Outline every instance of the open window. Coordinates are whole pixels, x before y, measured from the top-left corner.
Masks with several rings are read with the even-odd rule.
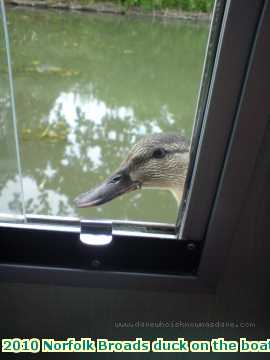
[[[92,17],[92,22],[86,24],[80,15],[75,15],[64,25],[58,14],[49,22],[45,12],[37,15],[43,19],[32,29],[26,26],[28,14],[14,10],[8,12],[9,28],[6,19],[3,1],[1,0],[1,70],[4,86],[1,90],[1,111],[0,240],[0,275],[2,279],[45,281],[55,281],[68,284],[88,284],[92,286],[121,286],[180,289],[214,289],[224,261],[228,244],[227,239],[240,209],[259,148],[267,118],[264,113],[266,100],[254,90],[254,72],[261,87],[260,92],[267,86],[260,64],[270,15],[268,1],[216,1],[209,31],[207,24],[166,24],[133,19],[127,23],[122,19]],[[76,195],[110,174],[125,156],[131,144],[147,133],[168,131],[179,132],[190,140],[189,163],[182,200],[178,209],[168,193],[155,191],[131,194],[118,200],[107,207],[88,210],[76,210],[71,200]],[[59,33],[62,51],[54,46],[55,39],[47,32],[41,32],[39,26],[53,26],[56,30],[60,22],[63,29]],[[261,109],[260,126],[251,137],[253,129],[251,115],[257,100]],[[94,62],[92,52],[81,58],[87,44],[91,44],[99,61]],[[20,57],[10,50],[9,35],[17,47],[21,47]],[[29,47],[30,39],[43,47],[40,55]],[[74,70],[67,61],[65,54],[72,47]],[[25,28],[24,36],[12,26],[16,20]],[[43,63],[45,56],[56,57],[54,66]],[[139,51],[143,53],[145,64],[136,70],[134,64],[140,64]],[[68,33],[70,25],[78,29],[79,37]],[[158,37],[158,46],[149,51],[152,41]],[[198,48],[192,49],[194,33],[197,37]],[[189,69],[190,77],[186,77],[187,68],[181,67],[181,59]],[[159,67],[170,58],[170,68]],[[188,121],[193,110],[195,114],[194,124]],[[164,42],[160,41],[159,30],[164,32]],[[160,98],[156,97],[155,88],[160,88]],[[117,56],[121,63],[109,61]],[[183,111],[176,116],[179,105]],[[199,94],[195,113],[196,93]],[[203,65],[203,54],[206,48],[206,57]],[[199,86],[200,74],[203,68],[203,75]],[[119,99],[123,99],[124,106],[120,106]],[[29,76],[33,82],[29,89]],[[147,107],[144,102],[147,93]],[[245,18],[241,15],[244,7]]]

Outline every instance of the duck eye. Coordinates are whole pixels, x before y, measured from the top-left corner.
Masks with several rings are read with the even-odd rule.
[[[157,148],[159,149],[155,149],[153,152],[152,156],[157,159],[159,159],[164,158],[166,154],[166,150],[163,148]]]
[[[117,175],[113,177],[110,181],[112,183],[116,183],[120,181],[122,177],[121,175]]]

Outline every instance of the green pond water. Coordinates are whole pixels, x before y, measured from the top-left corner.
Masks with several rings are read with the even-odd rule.
[[[85,218],[97,218],[154,221],[174,223],[177,216],[177,206],[173,197],[168,191],[144,190],[133,192],[97,208],[76,209],[73,202],[74,197],[98,184],[116,169],[134,143],[146,134],[171,131],[191,135],[193,121],[209,28],[209,24],[104,15],[24,9],[8,9],[7,13],[10,36],[16,99],[17,118],[22,164],[25,206],[27,213],[49,215],[79,216]],[[11,120],[9,91],[3,45],[3,33],[1,33],[1,56],[0,67],[1,75],[0,98],[1,113],[0,124],[0,212],[21,212],[19,181],[16,165],[14,140]]]

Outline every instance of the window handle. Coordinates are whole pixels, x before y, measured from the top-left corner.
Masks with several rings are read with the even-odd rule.
[[[80,240],[83,244],[95,246],[103,246],[108,244],[111,243],[112,239],[112,222],[110,221],[101,221],[85,220],[81,220],[80,223]]]

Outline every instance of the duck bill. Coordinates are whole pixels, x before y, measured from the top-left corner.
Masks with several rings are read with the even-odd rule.
[[[81,194],[74,200],[77,207],[81,208],[86,207],[92,207],[104,204],[121,195],[131,191],[136,190],[139,186],[138,182],[132,181],[129,175],[122,175],[118,173],[111,177],[103,183],[94,189],[87,192]]]

